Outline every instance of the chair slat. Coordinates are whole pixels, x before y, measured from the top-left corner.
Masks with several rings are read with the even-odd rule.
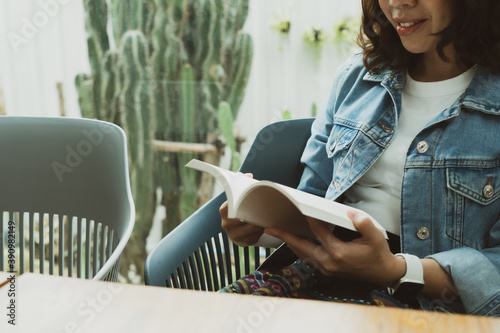
[[[44,236],[44,220],[45,214],[41,212],[39,215],[39,222],[38,220],[39,228],[39,245],[38,243],[39,251],[39,271],[42,275],[45,271],[44,267],[45,263],[45,257]]]
[[[88,279],[91,277],[90,267],[91,249],[91,225],[92,221],[87,219],[86,223],[86,227],[85,248],[85,278]]]
[[[205,244],[204,252],[203,259],[204,257],[205,270],[207,277],[208,282],[209,280],[209,291],[219,290],[219,288],[216,269],[217,265],[213,251],[212,242],[210,238]]]
[[[74,218],[73,216],[69,216],[68,218],[67,216],[67,226],[68,226],[67,230],[68,248],[67,263],[66,263],[68,270],[68,276],[71,277],[73,276],[74,255],[73,240],[73,234],[74,230],[73,226],[74,222]]]
[[[172,276],[171,276],[165,280],[165,286],[169,288],[172,288],[173,286],[173,284],[171,282]]]
[[[206,280],[205,275],[203,271],[203,267],[202,260],[200,256],[200,251],[198,248],[194,253],[194,255],[196,266],[198,278],[200,286],[200,290],[207,290]]]
[[[30,272],[34,272],[35,259],[35,213],[30,212],[29,215],[29,266],[29,270]]]
[[[67,220],[67,216],[63,215],[59,215],[59,230],[58,237],[59,235],[58,244],[58,274],[61,276],[65,275],[64,274],[65,262],[65,230]]]
[[[215,249],[215,253],[217,257],[217,261],[216,266],[213,266],[218,268],[219,286],[217,290],[227,285],[225,277],[226,277],[222,249],[219,237],[214,237],[213,239],[215,244],[214,249]]]
[[[19,255],[19,273],[22,274],[25,272],[25,246],[26,242],[25,235],[25,218],[24,213],[20,213],[19,216],[18,233]]]
[[[82,251],[83,246],[82,242],[83,242],[82,238],[83,234],[82,230],[84,223],[83,225],[83,220],[80,216],[77,221],[77,260],[76,264],[77,270],[77,276],[78,278],[82,278]]]
[[[49,260],[48,258],[49,264],[49,274],[52,275],[54,274],[54,259],[55,255],[54,250],[54,229],[55,231],[54,222],[54,214],[50,213],[52,214],[48,214],[49,224],[48,230],[49,232],[49,241],[48,245],[49,249]]]
[[[180,286],[177,271],[176,273],[171,275],[171,287],[176,288],[180,288]]]
[[[254,266],[252,270],[255,271],[260,265],[260,247],[254,247]]]
[[[244,275],[246,275],[250,274],[250,262],[249,249],[250,248],[247,247],[243,248],[243,252],[244,268]]]
[[[240,251],[241,248],[237,245],[233,243],[233,247],[232,245],[233,251],[234,262],[235,274],[235,279],[239,279],[242,276],[241,271]]]
[[[113,229],[109,228],[108,231],[107,251],[107,260],[111,256],[114,249],[114,245],[115,243],[117,244],[115,237],[115,232]]]
[[[92,256],[92,276],[93,276],[97,273],[98,269],[98,261],[99,245],[99,241],[100,223],[98,223],[94,222],[93,233],[93,243],[91,248]]]
[[[233,281],[233,271],[232,258],[232,254],[230,248],[230,242],[228,237],[226,233],[222,232],[221,236],[223,244],[226,270],[226,276],[227,280],[226,280],[224,285],[226,286],[227,285]]]
[[[188,288],[187,287],[184,271],[182,265],[180,266],[182,267],[178,267],[176,271],[177,271],[177,275],[179,283],[179,288],[184,289]]]
[[[192,288],[190,289],[199,290],[200,290],[200,285],[197,272],[194,256],[194,253],[193,255],[188,257],[187,259],[188,267],[189,270],[192,283]]]
[[[194,289],[192,277],[188,263],[185,260],[182,264],[182,268],[185,284],[185,289],[190,289],[190,290]]]
[[[101,269],[104,265],[106,261],[105,253],[106,245],[106,235],[108,231],[108,227],[102,224],[101,225],[100,252],[99,256],[100,258],[100,264],[99,269]]]

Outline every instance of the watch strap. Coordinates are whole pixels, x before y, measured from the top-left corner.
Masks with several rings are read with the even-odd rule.
[[[424,285],[423,270],[423,266],[421,260],[417,256],[409,254],[403,253],[402,252],[394,255],[405,260],[406,264],[406,273],[398,282],[394,287],[392,291],[394,297],[400,299],[408,299],[416,297],[419,292],[420,292]]]

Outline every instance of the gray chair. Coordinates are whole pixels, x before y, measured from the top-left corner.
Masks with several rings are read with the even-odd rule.
[[[219,206],[225,201],[225,194],[220,194],[199,209],[170,233],[161,240],[148,256],[145,265],[145,283],[148,285],[212,291],[217,290],[242,276],[253,272],[260,264],[262,259],[270,254],[270,249],[262,249],[257,247],[241,248],[231,242],[220,226]],[[258,133],[241,167],[240,172],[252,172],[255,178],[261,180],[270,180],[294,187],[298,185],[303,168],[299,160],[309,135],[313,118],[293,120],[282,121],[267,126]]]
[[[0,123],[0,271],[15,271],[19,274],[30,272],[102,280],[117,281],[120,256],[131,234],[134,225],[135,213],[129,182],[126,136],[122,129],[111,123],[87,119],[39,117],[20,117],[2,116]]]

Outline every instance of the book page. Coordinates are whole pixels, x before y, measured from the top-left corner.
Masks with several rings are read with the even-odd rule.
[[[278,227],[298,235],[306,237],[315,237],[310,230],[305,217],[288,197],[276,188],[272,186],[268,186],[268,182],[262,181],[250,188],[236,205],[238,218],[242,219],[247,222],[263,227]]]
[[[271,187],[282,193],[283,199],[280,200],[290,201],[289,205],[295,208],[287,208],[296,210],[300,215],[304,215],[333,224],[350,230],[357,231],[347,214],[348,210],[358,211],[368,216],[379,230],[388,238],[385,228],[367,213],[355,208],[336,202],[302,191],[280,184],[267,181],[262,181],[258,184],[253,186]],[[300,232],[306,232],[302,227],[291,226],[292,220],[291,218],[286,227],[280,227],[286,230]],[[258,198],[250,200],[245,197],[243,200],[255,205],[262,206],[262,202],[253,202],[260,199]],[[283,214],[279,210],[283,206],[279,205],[275,214]],[[277,199],[270,196],[266,199],[270,201]],[[297,217],[294,223],[301,223]],[[253,192],[257,190],[253,190],[251,195],[255,195]],[[267,207],[267,209],[273,209],[273,207]],[[263,193],[260,189],[258,193]],[[270,206],[269,203],[265,206]],[[302,218],[305,222],[305,217]],[[267,215],[271,215],[269,212]]]
[[[208,173],[215,177],[218,182],[222,185],[226,194],[228,202],[228,218],[235,218],[234,203],[238,201],[244,190],[253,184],[257,183],[258,181],[244,175],[240,173],[236,173],[213,165],[208,163],[194,159],[189,162],[186,166],[200,171]]]
[[[263,233],[259,239],[253,246],[265,247],[270,248],[278,248],[283,242],[282,240],[264,233]]]

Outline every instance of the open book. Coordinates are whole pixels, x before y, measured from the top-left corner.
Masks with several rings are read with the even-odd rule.
[[[225,190],[228,203],[228,218],[237,219],[263,227],[277,227],[303,237],[315,238],[306,221],[306,215],[332,224],[332,229],[337,226],[356,231],[352,222],[347,216],[347,210],[360,210],[302,191],[284,185],[269,181],[259,181],[248,177],[240,173],[237,173],[194,159],[185,166],[208,173],[215,177]],[[386,231],[379,223],[365,212],[362,213],[369,216],[373,222],[382,232],[388,238]]]

